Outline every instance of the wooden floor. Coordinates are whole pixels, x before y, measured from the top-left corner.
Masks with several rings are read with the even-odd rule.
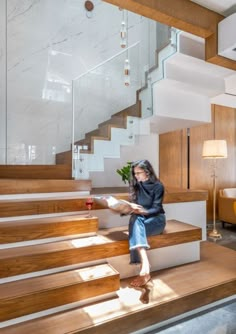
[[[81,307],[75,308],[66,312],[56,314],[35,320],[31,320],[23,324],[1,329],[1,334],[21,334],[30,333],[39,334],[47,333],[54,334],[75,333],[92,334],[90,333],[102,334],[106,333],[113,334],[128,334],[146,327],[163,321],[186,312],[236,294],[236,251],[208,242],[203,242],[201,246],[201,261],[163,270],[152,273],[152,279],[145,288],[134,289],[129,286],[130,279],[121,280],[121,287],[114,298],[102,301]]]

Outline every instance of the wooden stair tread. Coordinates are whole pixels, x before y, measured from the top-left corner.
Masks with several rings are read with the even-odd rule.
[[[162,235],[164,236],[167,234],[185,231],[188,231],[199,230],[200,228],[190,224],[179,221],[174,219],[169,219],[171,220],[167,220],[165,229]],[[121,226],[119,227],[109,228],[105,229],[101,229],[99,230],[99,234],[112,238],[113,238],[113,233],[116,232],[124,232],[120,234],[119,235],[118,240],[123,240],[124,238],[124,233],[127,232],[128,234],[128,230],[127,227]]]
[[[0,199],[0,217],[9,217],[30,215],[55,213],[62,212],[66,212],[83,211],[87,210],[85,204],[85,198],[79,198],[74,193],[74,195],[62,197],[48,197],[16,199]]]
[[[72,179],[72,166],[68,164],[61,164],[56,165],[0,165],[0,178],[7,179],[5,178],[14,179],[64,179]]]
[[[95,217],[86,217],[86,215],[80,215],[74,214],[72,215],[61,216],[45,217],[40,218],[20,219],[12,220],[8,221],[8,220],[4,221],[0,221],[0,224],[1,228],[14,228],[20,226],[25,226],[26,228],[30,226],[49,224],[54,224],[59,223],[57,224],[66,223],[74,223],[82,221],[90,222],[91,221],[98,221],[98,218],[94,216]]]
[[[112,229],[99,230],[97,235],[88,237],[37,245],[4,249],[0,251],[0,277],[7,277],[26,273],[54,268],[60,266],[64,266],[98,260],[129,253],[127,228]],[[167,222],[166,232],[161,235],[152,236],[148,238],[151,248],[160,248],[188,242],[201,240],[201,228],[172,220]]]
[[[15,197],[15,196],[10,194],[8,198],[2,197],[0,197],[0,204],[14,203],[18,203],[31,202],[39,202],[58,201],[64,201],[76,199],[79,203],[82,201],[84,205],[84,210],[86,210],[85,201],[86,197],[85,197],[81,200],[76,193],[72,192],[69,193],[69,194],[62,196],[53,193],[53,196],[50,195],[45,193],[45,194],[36,194],[30,195],[24,194],[23,193],[21,198],[19,193],[19,197]]]
[[[107,242],[107,238],[102,238],[104,237],[97,235],[93,235],[95,236],[91,236],[71,239],[63,241],[56,241],[42,244],[38,244],[29,246],[24,246],[4,249],[0,250],[0,261],[5,259],[9,259],[15,257],[19,257],[26,256],[31,257],[34,255],[39,255],[48,254],[56,252],[62,252],[68,250],[75,250],[76,253],[81,248],[104,244]]]
[[[86,191],[90,192],[91,188],[91,180],[77,180],[45,179],[0,179],[0,194],[21,194],[28,193],[26,194],[37,193],[41,193],[64,192],[71,192]]]
[[[0,222],[0,243],[2,244],[16,242],[33,240],[37,239],[57,237],[69,235],[96,232],[98,229],[98,219],[94,217],[89,218],[81,216],[72,215],[70,216],[62,216],[56,217],[38,218],[32,219],[4,221]]]
[[[45,331],[51,334],[65,333],[80,333],[101,334],[105,333],[116,334],[128,334],[152,325],[159,324],[164,321],[181,314],[209,304],[221,299],[228,297],[236,293],[236,252],[230,249],[208,242],[203,242],[201,245],[201,260],[197,262],[183,265],[175,268],[161,270],[157,272],[152,272],[152,281],[148,287],[150,292],[148,295],[149,299],[147,303],[142,302],[140,289],[132,289],[129,285],[130,279],[125,279],[121,281],[121,288],[116,298],[112,298],[82,307],[77,307],[73,309],[6,327],[1,329],[1,334],[23,334],[27,333],[44,334]]]
[[[106,263],[72,270],[38,277],[29,278],[7,283],[0,284],[0,302],[4,300],[33,293],[35,292],[58,288],[64,286],[80,283],[94,279],[100,278],[104,276],[110,276],[118,273],[108,264]]]
[[[114,227],[116,228],[102,229],[98,230],[97,234],[93,236],[77,238],[64,241],[53,242],[44,244],[28,246],[17,247],[0,250],[0,260],[7,258],[10,258],[14,256],[23,256],[29,254],[31,255],[36,254],[41,254],[58,251],[65,251],[66,249],[87,247],[91,245],[97,245],[114,242],[124,241],[128,241],[128,232],[127,227]],[[171,234],[191,232],[194,231],[200,232],[201,229],[198,227],[178,221],[174,220],[169,220],[166,225],[165,232],[161,235],[157,235],[149,237],[149,240],[153,238],[164,239],[168,239],[171,235]]]
[[[72,195],[69,197],[65,195],[65,198],[59,197],[52,197],[20,199],[0,199],[0,217],[9,217],[26,215],[43,214],[61,212],[65,212],[82,211],[86,210],[85,201],[87,197],[85,196],[77,197]],[[164,199],[164,204],[173,203],[187,202],[198,201],[206,201],[208,197],[207,191],[203,190],[193,190],[169,189],[166,193]],[[116,192],[116,189],[110,188],[111,189],[106,188],[102,189],[97,189],[95,193],[98,195],[107,193],[108,194],[114,194],[117,198],[122,199],[128,200],[128,189],[126,193],[122,193]],[[93,206],[94,210],[100,209],[104,209],[104,207],[95,202]]]
[[[32,313],[38,312],[63,305],[75,302],[83,301],[89,298],[96,297],[119,290],[120,284],[120,280],[119,273],[112,268],[109,264],[101,264],[92,267],[82,268],[54,274],[26,279],[8,283],[4,283],[0,285],[0,321],[5,321]]]

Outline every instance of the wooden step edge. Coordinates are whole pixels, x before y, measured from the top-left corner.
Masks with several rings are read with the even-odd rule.
[[[72,180],[50,179],[0,179],[0,195],[26,194],[45,193],[70,192],[91,191],[91,184],[92,186],[91,180]]]
[[[119,273],[112,268],[109,264],[101,264],[95,266],[76,270],[27,279],[4,284],[0,285],[0,321],[4,321],[34,313],[67,304],[80,301],[119,290],[120,286],[120,280]]]
[[[85,234],[94,232],[95,234],[98,230],[98,218],[94,217],[89,218],[72,216],[67,217],[62,215],[61,217],[39,218],[34,219],[20,220],[4,222],[0,222],[0,244],[4,244],[21,242],[26,241],[59,237]]]
[[[62,197],[47,197],[35,198],[13,199],[6,199],[0,201],[0,218],[8,217],[25,216],[35,215],[67,212],[86,211],[85,202],[85,197],[81,198],[75,195],[71,197],[60,198]]]
[[[113,230],[100,232],[96,237],[83,238],[66,241],[55,242],[51,244],[36,245],[10,249],[5,249],[0,251],[0,278],[4,278],[34,272],[71,265],[75,265],[121,255],[129,254],[128,237],[127,229],[125,230]],[[176,245],[178,244],[201,240],[201,229],[197,227],[183,223],[179,223],[184,229],[170,232],[160,235],[152,236],[148,238],[151,248],[158,248]]]
[[[67,164],[47,165],[0,165],[0,178],[5,179],[28,179],[32,178],[33,179],[53,179],[72,180],[72,169],[71,165]]]
[[[35,272],[41,272],[47,270],[69,266],[76,265],[78,266],[87,263],[105,259],[107,254],[105,253],[110,251],[108,250],[106,244],[108,239],[97,235],[88,236],[79,238],[40,244],[10,248],[0,250],[0,277],[2,279],[20,275],[29,274]],[[108,248],[112,248],[110,244]]]
[[[110,141],[111,139],[110,137],[100,136],[94,136],[90,137],[90,144],[88,145],[88,149],[86,150],[80,150],[80,153],[87,154],[94,154],[94,141],[97,140]]]
[[[109,130],[107,131],[111,131],[112,128],[126,129],[126,124],[122,124],[114,123],[116,122],[112,119],[108,121],[107,122],[106,124],[105,122],[100,124],[99,125],[99,129],[103,128],[104,127],[108,127]]]
[[[98,124],[98,128],[111,124],[118,125],[123,127],[126,126],[123,115],[112,115],[111,118],[103,122]]]
[[[140,100],[136,100],[138,101],[134,104],[114,114],[113,115],[113,116],[120,117],[121,115],[126,118],[126,117],[130,116],[135,117],[141,117],[141,102]]]

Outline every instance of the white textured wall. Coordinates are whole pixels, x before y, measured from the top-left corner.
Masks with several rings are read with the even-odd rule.
[[[127,146],[121,146],[121,155],[120,159],[112,159],[106,158],[104,161],[104,172],[91,172],[90,176],[94,188],[99,187],[124,187],[125,185],[122,181],[120,176],[116,173],[116,169],[120,169],[129,161],[133,161],[142,159],[146,159],[150,161],[154,168],[158,176],[159,174],[159,136],[156,134],[147,135],[137,136],[135,141],[135,145]]]

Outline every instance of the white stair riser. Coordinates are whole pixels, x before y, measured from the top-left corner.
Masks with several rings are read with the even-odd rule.
[[[196,241],[192,242],[156,249],[148,250],[147,252],[151,267],[151,271],[155,271],[180,265],[193,262],[200,260],[200,242]],[[129,255],[124,255],[108,258],[106,259],[108,263],[120,273],[121,279],[131,277],[139,274],[140,265],[129,265],[130,259]]]

